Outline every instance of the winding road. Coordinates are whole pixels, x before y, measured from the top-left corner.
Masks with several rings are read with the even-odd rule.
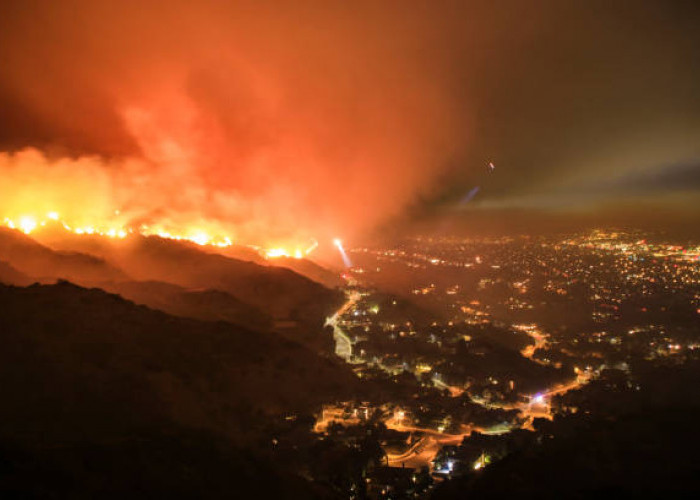
[[[399,431],[421,433],[421,438],[402,454],[386,454],[389,465],[416,468],[425,466],[432,467],[432,461],[444,445],[458,445],[474,430],[481,432],[488,432],[488,430],[465,425],[463,427],[466,432],[455,434],[445,434],[434,429],[403,425],[392,416],[384,421],[388,428]],[[500,405],[473,399],[473,401],[485,407],[519,411],[524,420],[521,428],[531,428],[533,418],[552,418],[549,400],[552,396],[561,394],[578,388],[590,381],[591,373],[579,373],[575,380],[555,386],[539,394],[528,402]],[[349,363],[352,363],[352,341],[338,323],[341,317],[353,307],[361,297],[360,291],[346,292],[347,300],[333,315],[326,320],[326,325],[332,326],[336,343],[335,353]],[[528,331],[535,341],[534,345],[530,345],[521,352],[523,356],[531,359],[536,349],[545,348],[548,342],[547,336],[535,331]],[[438,387],[449,390],[452,397],[456,397],[464,393],[464,389],[448,385],[434,378],[433,383]]]

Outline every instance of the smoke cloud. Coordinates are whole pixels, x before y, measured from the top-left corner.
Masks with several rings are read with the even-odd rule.
[[[372,4],[296,3],[294,8],[276,2],[229,5],[216,2],[9,2],[0,22],[0,99],[7,112],[0,135],[5,152],[0,155],[2,215],[58,210],[72,219],[117,217],[126,223],[156,223],[175,228],[200,224],[214,226],[246,242],[269,244],[290,239],[346,237],[367,229],[396,214],[422,194],[429,193],[445,169],[467,144],[469,123],[455,107],[455,93],[447,76],[451,62],[443,53],[453,34],[427,10],[379,7]]]
[[[565,201],[550,209],[565,208],[571,185],[603,184],[652,174],[674,164],[698,164],[700,128],[698,2],[641,0],[568,2],[557,0],[520,1],[368,2],[295,1],[253,2],[196,1],[6,0],[0,5],[0,150],[3,154],[0,176],[1,217],[26,204],[62,203],[56,210],[101,216],[118,210],[123,223],[219,229],[239,241],[274,246],[316,238],[329,246],[333,237],[349,238],[390,221],[415,219],[426,213],[451,213],[474,185],[481,188],[467,208],[505,206],[530,195]],[[576,203],[602,207],[628,189],[617,185],[605,195],[580,196]],[[646,190],[645,198],[674,196]],[[499,166],[484,179],[489,161]]]

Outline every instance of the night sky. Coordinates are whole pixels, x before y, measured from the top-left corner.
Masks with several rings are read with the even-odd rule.
[[[11,212],[17,203],[67,204],[63,212],[92,211],[97,218],[118,209],[136,220],[188,224],[213,220],[247,241],[358,235],[407,213],[414,216],[507,210],[626,210],[654,206],[679,214],[700,211],[700,2],[682,1],[355,2],[226,3],[222,2],[43,2],[5,1],[0,8],[0,167],[2,174],[0,210]]]

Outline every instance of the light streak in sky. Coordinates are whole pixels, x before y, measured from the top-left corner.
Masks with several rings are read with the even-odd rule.
[[[476,195],[479,192],[480,188],[479,186],[476,186],[470,190],[460,201],[460,205],[464,205],[472,200]]]
[[[352,263],[349,257],[343,247],[342,242],[339,238],[334,238],[333,243],[338,249],[340,253],[343,260],[345,266],[349,268],[350,267],[352,267]]]

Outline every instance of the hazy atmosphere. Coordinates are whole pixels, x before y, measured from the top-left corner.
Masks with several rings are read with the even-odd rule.
[[[699,498],[700,397],[700,0],[223,1],[3,0],[0,4],[0,499],[46,500],[259,499],[375,500]]]
[[[409,219],[426,213],[502,209],[568,210],[617,209],[617,204],[660,204],[677,212],[697,211],[700,182],[700,116],[697,8],[696,2],[441,2],[279,3],[239,2],[4,2],[0,28],[0,72],[2,208],[6,216],[18,216],[28,203],[92,225],[120,210],[119,224],[158,224],[180,233],[197,224],[253,245],[306,244],[310,238],[352,237],[411,210]]]

